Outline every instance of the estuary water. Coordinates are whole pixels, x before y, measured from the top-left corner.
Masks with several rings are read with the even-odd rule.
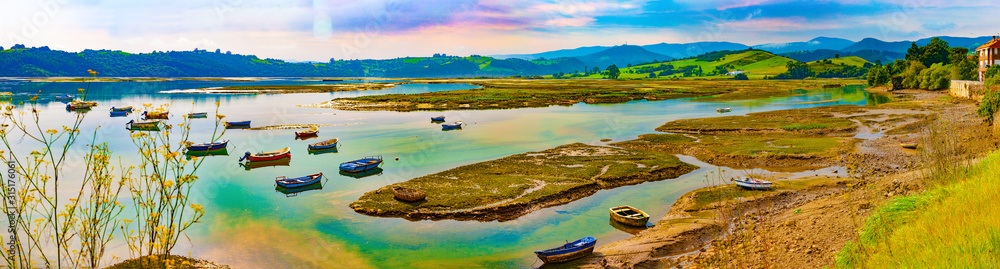
[[[356,213],[347,206],[364,193],[390,184],[468,164],[575,142],[598,144],[605,138],[620,142],[653,132],[658,125],[677,119],[738,115],[755,112],[845,104],[863,105],[878,99],[857,86],[801,91],[795,96],[731,102],[707,102],[695,100],[640,101],[618,104],[558,106],[528,109],[432,112],[365,112],[298,107],[342,97],[396,93],[415,93],[475,88],[466,84],[404,84],[388,90],[326,93],[234,95],[159,93],[168,90],[241,85],[352,83],[357,81],[333,82],[299,79],[281,79],[256,82],[190,81],[92,83],[89,99],[101,104],[88,113],[81,129],[85,135],[75,147],[76,159],[83,154],[88,141],[109,142],[111,150],[127,159],[137,155],[124,124],[135,116],[111,118],[106,111],[111,107],[170,104],[170,124],[182,123],[180,115],[192,112],[209,112],[209,118],[192,120],[191,142],[207,142],[213,130],[216,98],[222,103],[218,112],[231,121],[251,120],[254,127],[283,124],[327,124],[319,129],[319,138],[296,141],[292,130],[227,130],[223,139],[231,140],[227,156],[206,157],[191,195],[191,202],[205,205],[206,216],[185,234],[174,252],[241,268],[420,268],[465,267],[518,268],[540,266],[532,251],[552,247],[587,236],[596,236],[599,245],[632,236],[609,225],[607,209],[624,203],[642,209],[651,215],[650,224],[658,221],[680,195],[706,185],[705,175],[720,169],[686,156],[682,159],[703,168],[678,178],[600,191],[594,195],[562,206],[543,209],[508,222],[442,221],[408,221],[403,219],[370,217]],[[52,98],[61,94],[76,94],[86,83],[48,83],[0,81],[0,91],[14,92],[15,103],[37,94],[43,130],[71,124],[75,116]],[[236,161],[245,152],[264,152],[291,146],[292,157],[288,165],[246,169]],[[280,176],[296,177],[320,172],[326,175],[322,188],[289,195],[275,190],[273,178]],[[385,158],[382,172],[358,178],[338,174],[339,163],[373,155]],[[337,153],[307,154],[306,145],[330,138],[339,138],[342,144]],[[461,120],[469,124],[462,130],[445,132],[428,118],[444,114],[448,122]],[[117,240],[107,256],[128,257],[128,249]],[[28,153],[34,145],[22,139],[15,151]],[[733,113],[717,114],[716,108],[731,107]],[[743,173],[723,168],[729,176]]]

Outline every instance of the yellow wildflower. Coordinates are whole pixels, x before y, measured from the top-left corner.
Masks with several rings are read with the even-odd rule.
[[[36,101],[38,98],[38,96],[33,96],[29,99],[32,101]]]
[[[50,129],[45,132],[53,135],[57,133],[58,133],[58,131],[54,129]]]
[[[226,117],[226,116],[221,114],[217,114],[217,118],[221,119]]]

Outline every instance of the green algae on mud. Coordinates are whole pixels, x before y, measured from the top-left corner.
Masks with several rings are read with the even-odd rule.
[[[857,127],[855,123],[849,119],[838,117],[834,114],[851,114],[867,111],[862,106],[843,106],[828,106],[802,109],[784,110],[754,113],[750,113],[745,116],[733,116],[706,118],[688,119],[669,122],[655,129],[662,132],[710,134],[734,134],[763,133],[784,132],[793,131],[812,134],[846,133],[854,131]]]
[[[842,80],[762,80],[744,81],[722,80],[549,80],[514,79],[438,79],[434,80],[414,80],[413,83],[466,83],[482,87],[475,89],[414,94],[395,94],[355,97],[351,98],[340,98],[311,106],[332,108],[346,110],[376,110],[405,111],[426,110],[435,111],[461,109],[499,109],[545,107],[555,105],[572,105],[577,103],[600,104],[621,103],[638,100],[663,100],[702,97],[707,97],[702,101],[728,101],[799,95],[802,89],[819,89],[832,83],[862,84],[864,81]]]
[[[698,168],[680,161],[677,157],[669,154],[588,145],[576,143],[537,152],[518,154],[498,159],[464,166],[385,187],[366,193],[349,206],[357,212],[369,215],[388,217],[401,217],[412,220],[427,219],[449,219],[490,221],[497,220],[501,221],[512,220],[538,209],[567,203],[590,195],[600,190],[678,177]],[[394,198],[391,188],[396,185],[427,191],[425,200],[414,202],[404,202]]]

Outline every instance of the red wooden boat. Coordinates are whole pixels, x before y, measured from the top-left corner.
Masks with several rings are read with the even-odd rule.
[[[251,162],[268,161],[281,159],[290,157],[290,148],[286,147],[286,148],[279,150],[267,152],[252,154],[250,152],[246,152],[244,156],[240,158],[241,163],[245,159]]]
[[[318,134],[318,130],[317,127],[311,127],[308,129],[303,131],[299,131],[295,132],[296,137],[302,137],[315,136]]]

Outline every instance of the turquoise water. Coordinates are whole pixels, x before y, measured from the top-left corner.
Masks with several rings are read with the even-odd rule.
[[[648,133],[661,124],[673,120],[840,104],[865,104],[879,100],[858,87],[809,91],[797,96],[733,102],[707,102],[679,100],[614,104],[503,110],[428,112],[362,112],[296,107],[341,97],[393,93],[413,93],[473,88],[462,84],[405,84],[389,90],[312,94],[258,95],[165,94],[158,91],[249,83],[176,81],[162,82],[97,83],[90,97],[101,105],[87,114],[82,130],[96,130],[96,141],[109,141],[114,153],[134,157],[135,150],[123,125],[131,118],[109,118],[106,109],[113,106],[171,103],[171,124],[183,121],[177,116],[192,111],[210,111],[210,119],[193,120],[192,142],[207,142],[211,134],[215,97],[221,98],[221,113],[230,121],[251,120],[253,126],[285,124],[331,124],[320,128],[318,139],[294,140],[294,130],[228,130],[224,137],[231,140],[227,156],[207,157],[199,172],[190,201],[204,205],[207,215],[184,236],[175,251],[241,268],[422,267],[524,267],[541,265],[531,252],[587,236],[597,237],[599,246],[631,235],[608,225],[607,208],[625,203],[645,210],[657,222],[679,196],[688,191],[705,186],[705,174],[719,169],[686,157],[703,168],[679,178],[606,190],[566,205],[544,209],[508,222],[444,221],[409,221],[401,219],[371,217],[355,213],[347,206],[364,193],[389,184],[467,164],[577,142],[600,144],[599,139],[627,140]],[[57,128],[74,120],[61,102],[51,102],[50,97],[65,93],[73,94],[83,83],[0,83],[0,91],[13,91],[21,98],[42,92],[39,106],[43,129]],[[263,167],[247,171],[236,162],[243,153],[275,150],[291,146],[293,156],[288,166]],[[322,188],[288,196],[275,190],[273,180],[277,176],[296,177],[319,172],[327,175]],[[381,155],[386,159],[382,173],[360,178],[338,175],[337,164],[369,155]],[[340,138],[342,145],[336,153],[308,155],[305,145],[334,137]],[[444,132],[428,118],[442,114],[450,121],[462,120],[469,124],[463,130]],[[109,253],[127,257],[127,250],[119,243]],[[288,84],[314,84],[322,82],[297,80],[281,80]],[[732,107],[732,113],[716,114],[715,108]],[[835,102],[814,104],[782,105],[831,100]],[[83,142],[75,152],[83,152]],[[28,146],[17,151],[31,151]],[[726,169],[729,174],[741,173]]]

